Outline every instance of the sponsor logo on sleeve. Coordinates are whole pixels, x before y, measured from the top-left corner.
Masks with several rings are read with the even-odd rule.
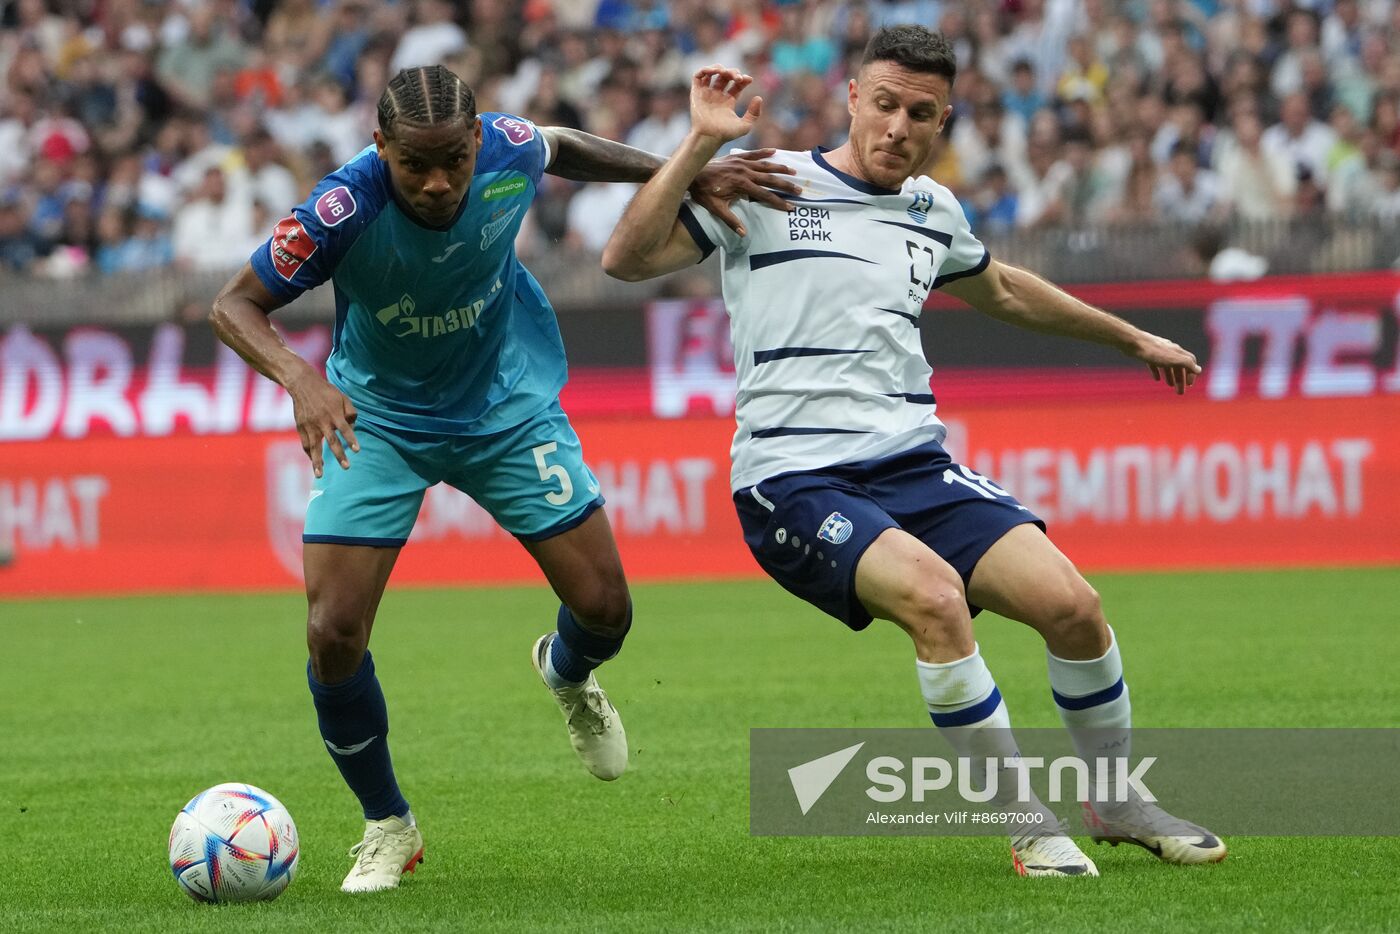
[[[286,281],[291,282],[299,269],[318,249],[317,244],[310,238],[301,222],[292,214],[276,223],[270,243],[270,256],[277,273]]]
[[[524,144],[535,138],[535,129],[533,125],[526,121],[503,115],[496,118],[491,125],[502,131],[510,142],[517,146]]]
[[[357,209],[357,204],[352,194],[346,186],[339,186],[322,194],[315,204],[315,211],[322,224],[328,227],[333,227],[353,216]]]

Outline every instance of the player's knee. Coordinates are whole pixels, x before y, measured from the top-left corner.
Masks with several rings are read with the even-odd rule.
[[[1042,633],[1056,655],[1071,651],[1078,657],[1090,657],[1107,649],[1107,629],[1098,592],[1081,577],[1077,576],[1063,583],[1048,594],[1043,607]]]
[[[929,577],[909,580],[896,599],[896,621],[912,638],[921,657],[936,657],[951,654],[959,656],[971,653],[973,644],[969,612],[961,580],[954,575],[935,574]]]
[[[332,606],[313,604],[308,614],[307,629],[307,643],[314,676],[324,683],[334,683],[352,676],[359,667],[368,644],[360,615]]]
[[[931,578],[910,582],[907,591],[901,601],[911,621],[942,626],[959,623],[968,613],[965,594],[960,579],[937,575]]]
[[[615,637],[625,633],[630,622],[631,614],[630,594],[625,580],[620,572],[614,575],[607,575],[597,579],[579,593],[572,596],[566,603],[574,617],[583,628],[600,635]]]

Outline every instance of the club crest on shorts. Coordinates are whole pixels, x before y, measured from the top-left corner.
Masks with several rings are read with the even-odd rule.
[[[833,512],[823,522],[817,533],[818,538],[833,544],[838,545],[848,540],[853,530],[853,523],[848,519],[838,512]]]

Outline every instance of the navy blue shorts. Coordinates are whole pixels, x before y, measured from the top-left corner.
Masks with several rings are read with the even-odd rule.
[[[786,589],[858,631],[867,627],[873,619],[856,595],[855,572],[861,555],[886,528],[901,528],[920,540],[957,570],[966,586],[980,557],[1013,527],[1032,522],[1044,530],[1046,525],[1006,491],[970,469],[953,463],[943,447],[934,441],[885,458],[838,465],[816,471],[781,474],[733,494],[745,540],[761,567]]]

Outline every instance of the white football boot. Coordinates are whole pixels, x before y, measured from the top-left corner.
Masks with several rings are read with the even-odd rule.
[[[414,871],[424,858],[423,838],[411,814],[406,819],[398,817],[367,821],[363,839],[349,850],[350,855],[356,857],[356,863],[342,884],[341,891],[349,893],[362,893],[382,891],[398,887],[403,876]]]
[[[581,686],[553,689],[545,679],[544,668],[551,643],[558,633],[547,633],[535,642],[531,656],[533,666],[563,712],[571,744],[584,765],[594,776],[605,781],[615,780],[625,771],[628,759],[628,749],[625,731],[619,715],[591,671]]]
[[[1019,875],[1029,877],[1070,877],[1099,875],[1096,865],[1064,832],[1063,827],[1047,826],[1036,828],[1012,837],[1011,846],[1014,868]]]
[[[1120,804],[1102,805],[1097,810],[1087,802],[1083,803],[1084,821],[1095,843],[1107,842],[1116,847],[1120,843],[1130,843],[1146,849],[1165,862],[1182,865],[1194,865],[1219,862],[1225,859],[1228,851],[1224,842],[1206,829],[1169,814],[1154,804],[1135,799]]]

